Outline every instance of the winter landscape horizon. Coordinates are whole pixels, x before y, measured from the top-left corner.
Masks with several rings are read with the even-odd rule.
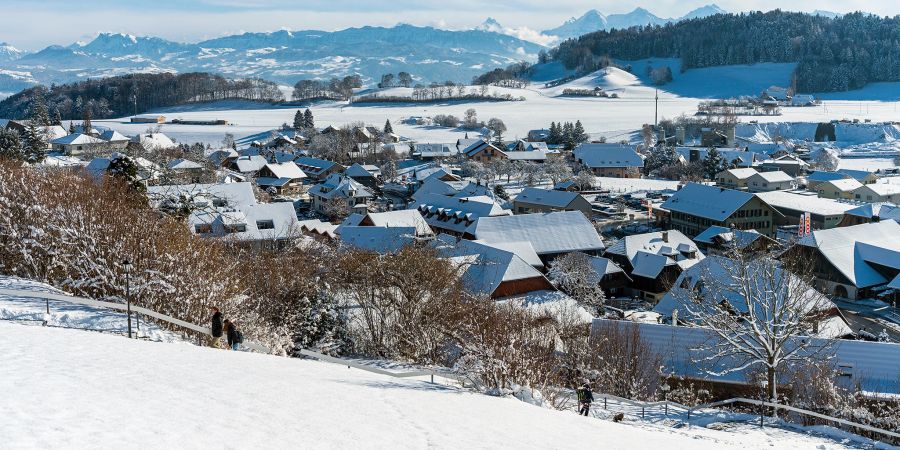
[[[253,0],[31,2],[0,0],[0,226],[0,392],[0,448],[581,448],[646,449],[671,448],[900,449],[900,10],[896,2],[752,0],[506,2],[392,2]]]

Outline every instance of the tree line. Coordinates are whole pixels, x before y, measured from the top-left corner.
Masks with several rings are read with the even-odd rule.
[[[353,95],[353,89],[357,89],[363,87],[362,78],[358,75],[350,75],[342,78],[333,78],[326,80],[311,79],[298,81],[294,86],[292,97],[293,101],[303,101],[323,99],[334,100],[347,100]]]
[[[775,10],[768,12],[755,12],[736,14],[722,14],[658,26],[636,27],[595,32],[564,42],[549,52],[548,59],[562,62],[567,68],[586,73],[601,68],[605,57],[629,60],[653,58],[682,58],[682,69],[766,62],[798,62],[792,82],[797,92],[841,91],[861,88],[871,82],[900,80],[900,16],[882,17],[856,12],[836,18]]]
[[[87,80],[68,84],[35,87],[24,90],[0,102],[0,117],[23,118],[28,115],[36,96],[41,96],[50,114],[66,120],[82,119],[87,114],[96,119],[102,119],[142,113],[155,108],[179,105],[189,103],[235,99],[252,101],[275,102],[283,100],[283,95],[275,83],[259,79],[230,79],[207,73],[187,73],[181,74],[161,73],[157,74],[133,74]]]

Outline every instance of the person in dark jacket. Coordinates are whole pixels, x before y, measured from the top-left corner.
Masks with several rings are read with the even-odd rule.
[[[593,397],[592,392],[587,381],[583,385],[576,390],[577,395],[579,404],[579,415],[589,416],[590,405],[593,401]]]
[[[223,322],[222,315],[220,311],[217,307],[212,307],[211,309],[213,313],[211,321],[211,335],[213,339],[213,342],[217,344],[218,340],[222,337],[223,333]]]
[[[233,321],[225,320],[223,326],[229,348],[233,350],[239,350],[240,345],[242,342],[242,335],[235,325]]]

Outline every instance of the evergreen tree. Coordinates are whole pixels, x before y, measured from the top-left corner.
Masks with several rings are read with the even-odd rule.
[[[20,160],[24,160],[25,158],[23,147],[18,134],[16,131],[0,127],[0,158],[6,158]]]
[[[70,134],[74,134],[76,131],[76,129],[73,122],[71,121],[70,121],[68,129],[68,133]]]
[[[389,119],[385,123],[383,131],[386,134],[391,134],[393,133],[393,129]]]
[[[293,127],[295,130],[299,130],[303,128],[305,123],[304,120],[304,115],[302,111],[298,109],[295,114],[294,116],[293,123]]]
[[[124,182],[136,192],[142,194],[146,191],[146,187],[141,181],[139,175],[139,168],[132,158],[125,155],[119,155],[110,162],[107,172],[110,176],[118,178]]]
[[[46,155],[48,144],[45,133],[42,129],[38,129],[34,121],[31,121],[26,128],[24,138],[23,155],[26,162],[34,164],[43,161]]]
[[[724,160],[716,148],[710,148],[705,159],[703,161],[703,171],[707,179],[714,179],[716,174],[721,171],[724,164]]]
[[[563,125],[562,134],[562,141],[566,150],[571,150],[575,148],[574,127],[571,122],[567,122]]]
[[[83,112],[83,116],[82,133],[85,134],[90,134],[92,127],[92,109],[89,107],[85,107]]]
[[[552,121],[549,130],[549,135],[547,139],[547,143],[553,145],[559,145],[562,141],[562,134],[559,125]]]
[[[33,94],[30,115],[29,119],[38,126],[43,127],[49,126],[51,123],[43,94],[43,89],[36,89]]]
[[[307,108],[304,112],[303,115],[303,120],[304,128],[308,128],[310,129],[315,128],[315,123],[314,119],[313,114],[310,109]]]
[[[61,115],[58,109],[55,112],[54,117],[51,123],[51,125],[56,126],[62,126],[62,120]]]
[[[580,120],[577,120],[573,128],[573,139],[576,145],[588,141],[588,136],[586,133]]]

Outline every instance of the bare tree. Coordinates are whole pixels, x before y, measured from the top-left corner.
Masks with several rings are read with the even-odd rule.
[[[766,375],[766,395],[770,401],[777,401],[777,371],[794,362],[807,360],[819,354],[823,350],[809,339],[797,339],[814,332],[829,303],[825,296],[811,287],[804,278],[786,269],[785,263],[766,256],[734,252],[732,258],[710,257],[700,262],[696,268],[682,275],[681,281],[671,292],[680,306],[684,308],[686,319],[711,331],[712,339],[699,349],[698,362],[716,362],[717,370],[708,370],[710,374],[719,375],[760,368]],[[800,264],[790,264],[793,269]]]
[[[596,180],[594,174],[587,170],[581,170],[577,175],[574,180],[576,187],[581,191],[586,190],[590,190],[594,188]]]
[[[551,263],[548,276],[555,286],[570,296],[593,314],[599,317],[604,316],[605,295],[600,285],[602,275],[597,273],[592,266],[589,256],[583,253],[578,252],[567,254],[556,259]]]

